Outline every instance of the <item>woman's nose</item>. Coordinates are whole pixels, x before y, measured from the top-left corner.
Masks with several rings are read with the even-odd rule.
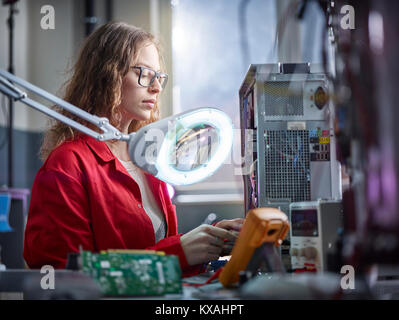
[[[151,86],[150,87],[151,91],[154,92],[159,92],[163,90],[163,89],[160,82],[158,78],[155,78]]]

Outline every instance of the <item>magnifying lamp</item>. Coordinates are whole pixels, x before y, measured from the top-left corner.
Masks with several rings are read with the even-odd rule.
[[[233,142],[233,125],[231,119],[223,112],[215,108],[200,108],[184,112],[147,125],[136,132],[124,134],[110,124],[108,118],[93,115],[23,80],[4,70],[0,70],[0,92],[68,125],[98,140],[103,141],[116,139],[128,142],[129,156],[135,165],[148,172],[159,179],[173,185],[185,185],[197,183],[212,175],[225,161],[231,150]],[[64,109],[97,126],[103,133],[99,133],[61,114],[52,109],[29,98],[26,93],[17,88],[14,83],[54,103]]]

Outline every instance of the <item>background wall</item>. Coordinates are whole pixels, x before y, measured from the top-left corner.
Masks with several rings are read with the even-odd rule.
[[[16,5],[18,12],[15,16],[14,43],[14,71],[17,76],[57,96],[62,97],[62,86],[68,78],[68,71],[73,65],[79,50],[85,38],[85,1],[77,0],[19,0]],[[35,174],[41,165],[38,155],[43,133],[49,120],[47,116],[18,102],[14,105],[13,133],[14,137],[13,167],[13,187],[31,189]],[[108,1],[104,0],[93,0],[95,15],[98,21],[96,27],[106,23],[110,13],[113,20],[120,20],[143,28],[161,36],[164,44],[164,52],[168,70],[172,69],[171,63],[170,30],[170,2],[166,0],[135,1],[123,0]],[[8,182],[7,175],[7,156],[8,150],[7,143],[8,99],[1,97],[0,112],[0,186],[7,186]],[[9,32],[7,21],[9,14],[9,6],[0,6],[0,68],[7,70],[9,66]],[[55,29],[43,30],[40,26],[40,22],[43,16],[40,11],[43,5],[50,5],[54,7],[55,13]],[[166,116],[172,113],[171,89],[166,89],[163,96],[161,116]],[[37,96],[30,96],[47,105],[51,105]],[[111,12],[106,9],[110,7]]]

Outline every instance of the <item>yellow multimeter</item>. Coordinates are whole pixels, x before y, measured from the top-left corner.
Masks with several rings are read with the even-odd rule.
[[[288,217],[284,213],[277,209],[273,208],[255,208],[257,209],[252,209],[248,212],[242,228],[234,247],[230,259],[218,277],[219,281],[225,286],[230,286],[239,281],[239,272],[246,269],[256,249],[260,247],[263,243],[268,243],[276,246],[280,246],[289,229]]]

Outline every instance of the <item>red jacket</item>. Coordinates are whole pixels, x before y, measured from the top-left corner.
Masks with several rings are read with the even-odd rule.
[[[177,223],[175,207],[171,202],[165,183],[146,173],[146,177],[160,208],[164,211],[167,228],[166,238],[155,244],[154,230],[151,220],[144,210],[138,185],[105,144],[85,135],[72,141],[64,142],[51,153],[37,174],[34,181],[26,229],[23,255],[30,268],[39,268],[47,264],[57,268],[65,268],[68,252],[78,252],[80,247],[84,250],[97,251],[111,249],[148,249],[161,251],[178,256],[184,277],[200,272],[200,266],[189,267],[180,242],[181,234],[177,234]]]

